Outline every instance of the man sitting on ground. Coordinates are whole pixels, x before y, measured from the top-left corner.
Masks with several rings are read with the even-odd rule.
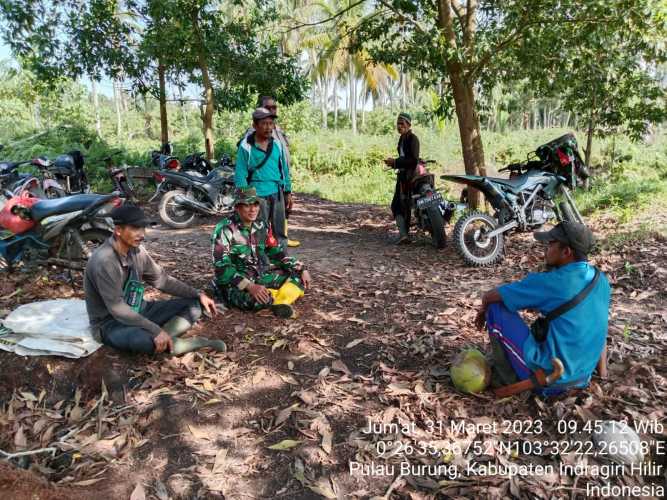
[[[291,304],[304,294],[304,289],[308,288],[311,280],[310,275],[301,262],[286,255],[264,220],[258,219],[260,200],[254,187],[237,190],[236,209],[234,214],[218,223],[212,235],[212,249],[215,275],[214,286],[218,294],[227,304],[245,310],[257,310],[268,308],[279,317],[291,318],[294,314]]]
[[[572,388],[586,387],[605,349],[610,301],[610,286],[606,277],[587,262],[587,256],[594,244],[594,238],[589,228],[580,223],[562,222],[548,232],[534,233],[536,240],[546,244],[545,259],[549,272],[529,273],[522,281],[503,285],[484,294],[476,322],[480,328],[486,323],[491,342],[494,367],[494,384],[506,385],[529,378],[532,372],[542,368],[547,374],[552,370],[551,358],[556,357],[562,361],[565,370],[561,378],[547,389],[539,391],[544,395],[554,395]],[[597,281],[580,303],[550,321],[544,339],[536,338],[516,312],[523,309],[537,310],[545,316],[571,300],[591,283],[599,272]]]
[[[84,278],[84,288],[87,311],[95,337],[104,344],[121,351],[150,354],[167,351],[179,355],[204,347],[210,347],[219,351],[226,351],[224,341],[201,338],[179,338],[201,317],[201,306],[213,317],[217,314],[215,303],[209,296],[170,276],[153,260],[141,244],[145,236],[145,228],[150,224],[141,208],[127,204],[113,210],[111,216],[115,225],[113,236],[93,253],[86,267]],[[163,292],[182,298],[148,302],[143,300],[144,290],[144,281]]]

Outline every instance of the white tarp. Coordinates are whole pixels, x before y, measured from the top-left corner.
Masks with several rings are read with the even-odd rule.
[[[22,305],[8,315],[1,323],[4,328],[0,334],[0,349],[27,356],[52,355],[74,358],[85,357],[98,349],[101,345],[93,338],[89,323],[84,301],[79,299],[57,299]]]

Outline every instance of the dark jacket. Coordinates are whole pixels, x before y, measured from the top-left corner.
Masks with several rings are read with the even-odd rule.
[[[418,164],[420,152],[420,145],[418,137],[411,131],[410,131],[405,134],[400,136],[397,149],[399,156],[396,158],[394,167],[398,172],[398,180],[401,182],[407,181],[411,178],[415,168]]]

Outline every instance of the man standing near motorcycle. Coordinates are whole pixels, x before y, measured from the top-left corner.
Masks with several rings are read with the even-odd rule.
[[[202,308],[212,316],[217,315],[216,304],[209,296],[170,276],[153,260],[141,244],[145,236],[145,228],[150,224],[141,208],[127,204],[112,210],[111,215],[115,225],[113,236],[93,253],[87,264],[84,276],[84,290],[87,310],[94,336],[104,344],[120,351],[149,354],[168,351],[177,356],[206,346],[224,352],[226,348],[224,341],[201,338],[180,338],[201,316]],[[149,302],[143,300],[145,282],[161,291],[182,298]]]
[[[594,242],[593,234],[586,225],[572,222],[562,222],[549,231],[534,233],[535,238],[546,245],[545,259],[549,272],[530,273],[523,280],[498,287],[483,294],[481,307],[476,318],[476,325],[481,328],[486,325],[491,342],[495,381],[504,386],[530,378],[533,373],[540,369],[550,372],[552,368],[551,358],[557,357],[562,361],[564,372],[560,380],[540,391],[544,395],[554,395],[572,388],[586,387],[597,364],[602,377],[606,368],[605,350],[610,299],[610,286],[606,277],[586,260]],[[525,309],[538,310],[548,320],[540,319],[530,329],[516,312]]]
[[[229,305],[245,310],[257,310],[268,308],[277,316],[285,318],[293,317],[294,313],[291,304],[303,295],[311,281],[310,275],[302,263],[286,255],[263,220],[258,220],[261,202],[254,187],[238,190],[235,203],[236,214],[219,222],[212,235],[212,250],[215,276],[213,284],[217,294]]]
[[[398,245],[410,243],[409,230],[411,218],[410,193],[410,182],[419,161],[420,149],[419,138],[411,131],[411,118],[409,114],[402,112],[398,116],[396,126],[400,136],[398,144],[398,158],[385,158],[385,164],[397,171],[397,177],[394,195],[391,205],[391,209],[399,231]]]
[[[272,134],[273,139],[281,142],[284,151],[287,164],[290,171],[290,179],[291,175],[292,163],[289,148],[289,141],[284,131],[277,122],[274,121],[274,128]],[[258,105],[277,115],[278,111],[278,106],[274,97],[270,96],[259,96]],[[285,234],[287,237],[287,220],[293,208],[294,197],[291,193],[286,199],[285,216]],[[287,242],[288,247],[299,247],[301,243],[297,240],[288,239]],[[252,125],[246,132],[242,140],[255,131],[255,129]]]
[[[255,110],[252,115],[254,131],[242,139],[239,145],[237,153],[235,175],[235,184],[238,189],[244,189],[250,186],[255,188],[258,196],[262,199],[261,207],[263,220],[270,224],[273,233],[277,238],[284,251],[287,247],[286,222],[286,208],[292,208],[291,193],[291,183],[289,167],[284,147],[280,141],[273,138],[276,114],[265,108],[260,107]]]

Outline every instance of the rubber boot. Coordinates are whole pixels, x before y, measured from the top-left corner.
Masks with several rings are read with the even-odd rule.
[[[177,338],[183,334],[193,326],[187,319],[179,316],[174,316],[163,325],[162,328],[165,331],[173,338]]]
[[[296,300],[304,295],[304,291],[297,285],[290,281],[286,281],[278,290],[269,289],[273,297],[273,302],[271,306],[271,310],[275,316],[286,318],[290,318],[294,317],[294,312],[292,305]]]
[[[299,247],[301,243],[297,240],[292,240],[288,238],[287,243],[288,247]],[[286,218],[285,221],[285,235],[288,236],[288,223]]]
[[[407,221],[403,215],[397,215],[395,219],[397,227],[399,231],[399,238],[397,244],[401,245],[402,244],[406,244],[410,243],[408,227]]]
[[[215,340],[202,337],[193,337],[189,338],[173,338],[173,349],[172,354],[178,356],[189,352],[196,351],[202,348],[208,347],[219,352],[226,352],[227,348],[224,341],[216,339]]]
[[[209,347],[219,352],[227,352],[226,344],[221,340],[213,340],[201,337],[195,337],[184,339],[178,338],[190,329],[192,325],[188,320],[179,316],[175,316],[165,323],[161,328],[173,338],[173,347],[172,354],[178,356],[190,352],[198,350],[205,347]]]

